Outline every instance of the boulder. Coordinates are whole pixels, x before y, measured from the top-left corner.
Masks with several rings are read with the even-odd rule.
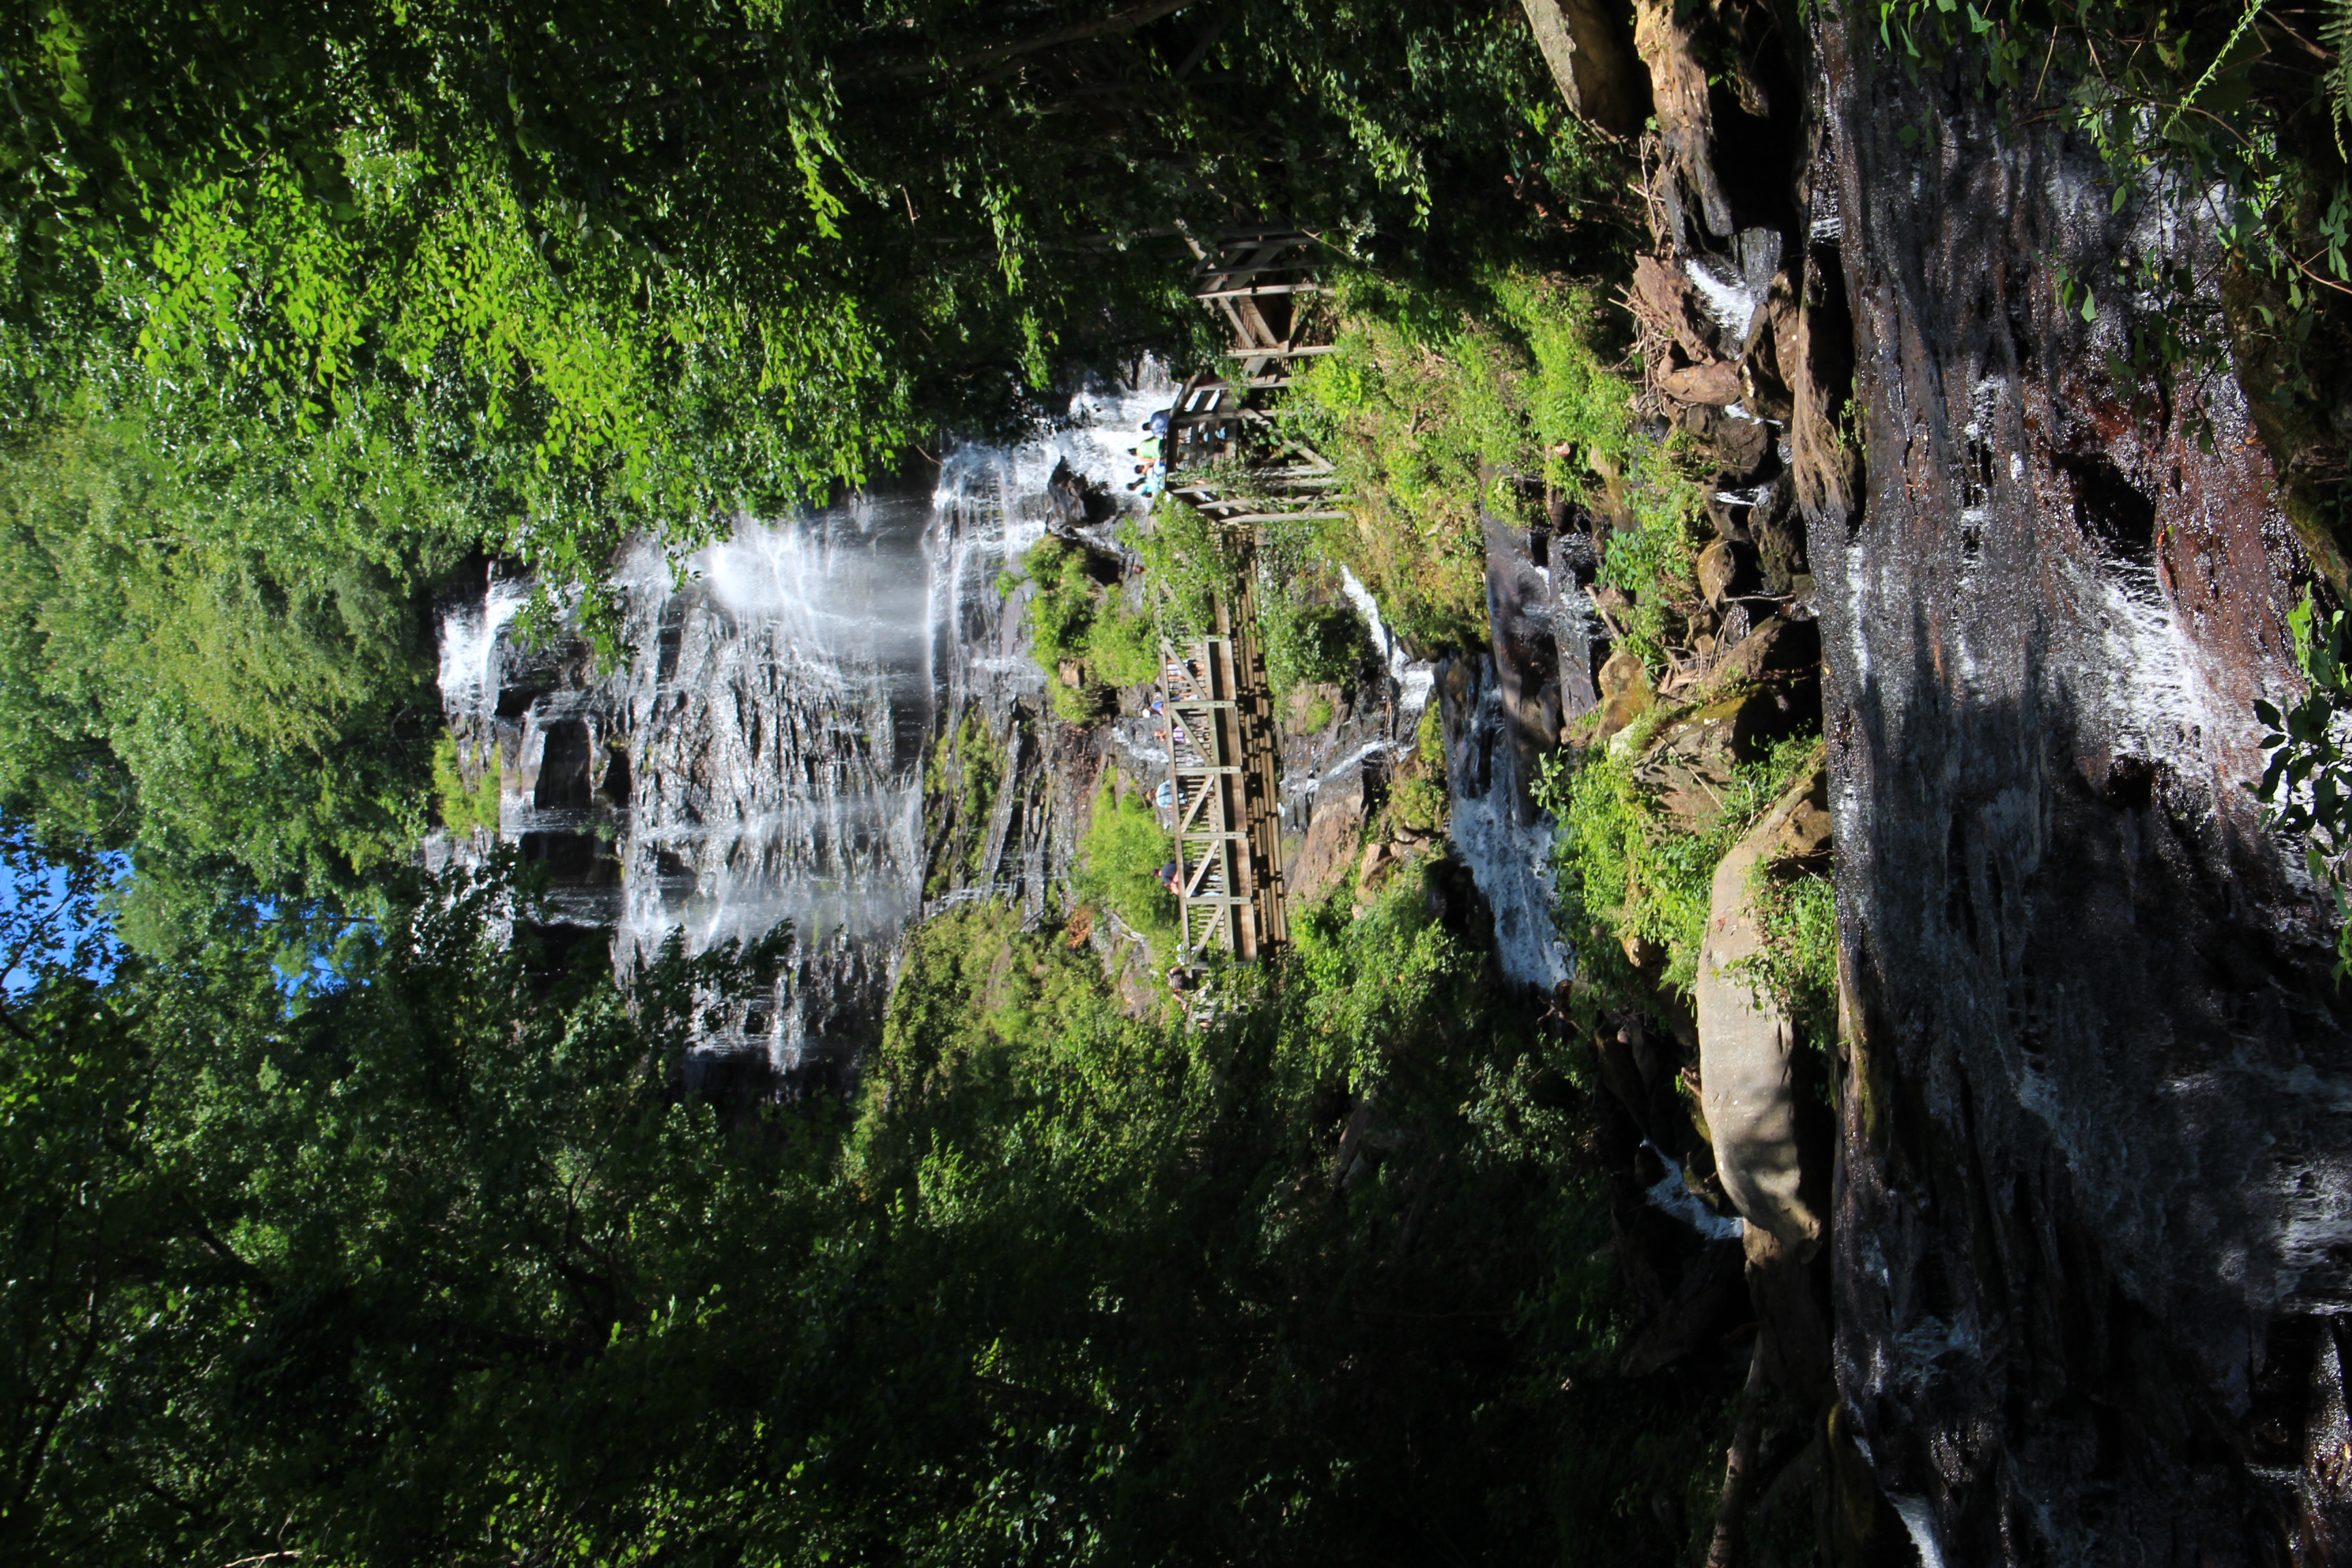
[[[1654,378],[1661,393],[1685,404],[1727,406],[1740,402],[1744,395],[1739,364],[1725,359],[1711,358],[1703,362],[1675,365],[1670,361],[1660,368]]]
[[[1785,267],[1776,273],[1750,324],[1741,350],[1740,363],[1744,406],[1758,417],[1785,424],[1794,416],[1794,398],[1786,374],[1781,371],[1783,343],[1793,343],[1797,310],[1794,289]]]
[[[1675,423],[1703,444],[1715,457],[1731,485],[1744,484],[1761,475],[1773,453],[1772,428],[1758,420],[1740,417],[1711,404],[1678,404],[1671,412]]]
[[[1779,616],[1769,616],[1733,646],[1717,667],[1717,679],[1754,683],[1812,669],[1820,660],[1820,641],[1817,623],[1790,621]]]
[[[1323,899],[1340,879],[1355,854],[1365,820],[1364,789],[1360,773],[1351,772],[1339,778],[1325,781],[1317,792],[1307,831],[1296,857],[1286,871],[1286,900],[1301,905],[1311,904]]]
[[[1603,739],[1617,732],[1651,707],[1654,698],[1647,669],[1636,654],[1620,649],[1605,661],[1597,679],[1602,705],[1598,734]]]
[[[1741,698],[1708,704],[1673,722],[1651,745],[1633,769],[1633,782],[1654,798],[1660,810],[1683,820],[1694,833],[1706,832],[1720,819],[1734,780],[1743,721],[1748,720],[1752,699]]]
[[[1696,563],[1696,574],[1702,595],[1710,605],[1719,605],[1739,576],[1741,564],[1736,544],[1720,539],[1705,547]]]
[[[1522,0],[1538,47],[1571,110],[1591,125],[1613,136],[1638,136],[1650,112],[1649,83],[1624,29],[1597,0]]]
[[[1675,345],[1690,362],[1702,363],[1720,358],[1721,329],[1700,299],[1695,286],[1680,264],[1649,254],[1636,257],[1632,289],[1645,317],[1666,327]]]
[[[1635,0],[1634,48],[1650,73],[1654,113],[1667,153],[1666,171],[1697,204],[1705,226],[1717,236],[1728,237],[1735,231],[1731,207],[1715,167],[1712,121],[1706,69],[1697,53],[1693,27],[1678,18],[1678,9],[1672,0]],[[1695,237],[1677,234],[1677,241],[1688,247]]]
[[[1792,1026],[1780,1006],[1735,968],[1764,950],[1751,876],[1759,865],[1777,858],[1792,818],[1826,786],[1819,768],[1783,795],[1717,865],[1711,885],[1710,912],[1695,988],[1700,1048],[1701,1101],[1723,1188],[1743,1218],[1804,1258],[1819,1246],[1824,1226],[1801,1193],[1792,1054],[1796,1047]]]

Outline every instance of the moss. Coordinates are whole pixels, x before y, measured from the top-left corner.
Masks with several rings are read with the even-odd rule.
[[[925,897],[936,897],[959,879],[975,879],[990,868],[982,867],[994,804],[1007,770],[1007,753],[982,711],[969,709],[952,734],[932,749],[925,769],[925,807],[929,836],[933,845]]]

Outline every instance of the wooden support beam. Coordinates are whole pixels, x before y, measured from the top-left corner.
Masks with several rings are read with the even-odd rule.
[[[1322,285],[1316,283],[1289,283],[1286,284],[1255,284],[1196,293],[1195,297],[1202,300],[1273,296],[1292,296],[1318,294],[1325,291]]]
[[[1337,345],[1315,345],[1289,346],[1273,347],[1234,347],[1227,351],[1228,356],[1242,359],[1291,359],[1325,355],[1337,352]]]

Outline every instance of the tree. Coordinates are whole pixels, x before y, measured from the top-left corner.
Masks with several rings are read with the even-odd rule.
[[[55,838],[138,848],[150,879],[184,878],[207,867],[237,868],[247,885],[282,896],[353,894],[371,869],[403,856],[425,828],[423,785],[438,711],[432,643],[418,601],[457,555],[462,535],[436,487],[387,458],[362,485],[305,483],[299,458],[278,444],[249,454],[256,461],[221,473],[192,475],[163,453],[151,424],[129,417],[59,424],[0,462],[0,810],[39,823]]]
[[[634,528],[689,541],[735,507],[771,511],[882,470],[941,421],[985,430],[1025,420],[1057,363],[1098,363],[1147,342],[1181,342],[1197,316],[1178,293],[1174,222],[1213,228],[1238,210],[1285,211],[1352,237],[1423,222],[1447,152],[1475,141],[1517,165],[1562,172],[1571,142],[1527,39],[1468,1],[1322,13],[1271,1],[971,6],[902,0],[700,0],[696,4],[341,6],[303,0],[156,9],[127,0],[80,0],[5,24],[0,53],[15,116],[0,131],[0,285],[18,410],[147,398],[183,447],[239,446],[256,424],[309,443],[393,437],[464,483],[479,527],[562,579],[593,582],[612,542]]]
[[[687,956],[674,944],[622,981],[590,943],[568,962],[530,940],[529,896],[502,864],[485,877],[418,881],[378,924],[305,924],[246,904],[170,964],[125,956],[110,976],[54,953],[7,1002],[0,1032],[0,1536],[13,1563],[230,1562],[292,1552],[319,1563],[1367,1562],[1431,1540],[1479,1562],[1643,1542],[1648,1519],[1549,1518],[1557,1498],[1708,1481],[1714,1405],[1704,1378],[1615,1385],[1622,1308],[1605,1265],[1606,1205],[1584,1142],[1588,1103],[1496,985],[1485,953],[1429,913],[1419,879],[1402,875],[1360,920],[1349,905],[1299,913],[1299,960],[1262,991],[1238,972],[1218,981],[1234,1013],[1207,1033],[1120,1010],[1094,953],[984,905],[919,931],[857,1104],[787,1111],[701,1100],[685,1088],[682,1055],[712,1008],[759,985],[774,950]]]

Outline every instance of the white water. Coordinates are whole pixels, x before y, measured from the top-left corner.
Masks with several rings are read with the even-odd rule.
[[[930,493],[871,493],[794,520],[740,521],[730,538],[676,563],[655,546],[634,548],[616,569],[628,652],[620,668],[598,676],[578,648],[523,649],[510,635],[527,585],[499,579],[444,611],[440,675],[445,707],[462,740],[495,742],[502,759],[501,836],[555,869],[554,908],[566,918],[614,928],[616,959],[624,963],[679,931],[690,951],[792,923],[796,942],[784,995],[741,999],[714,1045],[763,1052],[781,1072],[829,1054],[872,1017],[898,932],[920,909],[925,854],[921,796],[924,748],[945,718],[975,702],[996,717],[1043,686],[996,581],[1046,531],[1048,482],[1059,462],[1123,498],[1141,422],[1169,401],[1170,384],[1155,374],[1138,390],[1079,395],[1066,427],[1013,449],[966,446],[948,451]],[[1002,868],[1019,897],[1042,900],[1043,866]]]

